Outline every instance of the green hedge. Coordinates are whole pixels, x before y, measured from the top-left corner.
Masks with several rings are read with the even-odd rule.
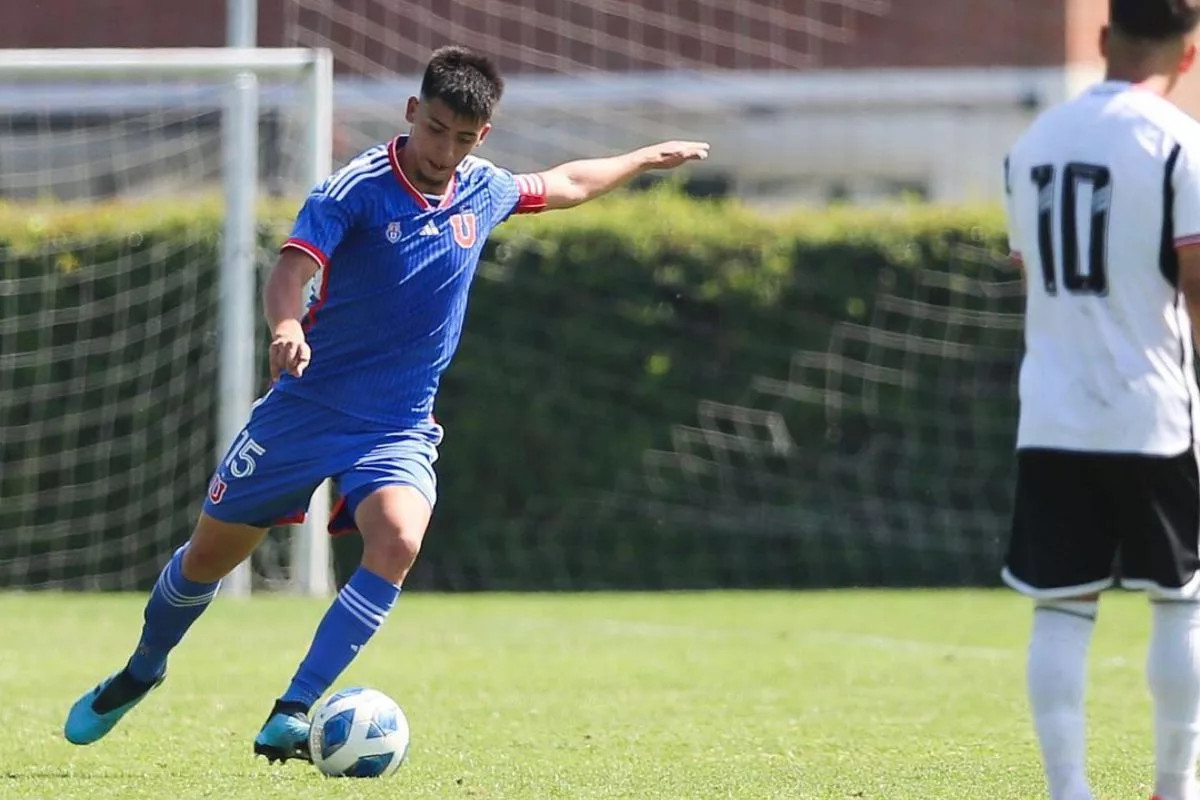
[[[726,202],[694,201],[657,189],[647,194],[614,196],[581,209],[513,220],[495,233],[474,289],[463,344],[444,381],[436,413],[448,431],[439,463],[440,502],[421,562],[409,585],[459,589],[947,584],[991,582],[1007,504],[1017,332],[952,319],[979,295],[985,316],[1018,312],[1020,300],[951,290],[925,278],[939,274],[986,288],[1002,277],[1002,222],[994,209],[851,209],[771,215]],[[185,538],[211,466],[220,208],[205,204],[71,209],[0,207],[0,247],[5,279],[17,288],[1,295],[0,353],[25,353],[19,366],[0,365],[3,426],[48,433],[7,438],[1,447],[3,497],[27,500],[0,505],[3,529],[40,531],[0,547],[0,579],[106,585],[145,584],[168,548]],[[877,305],[881,278],[888,294],[954,313],[911,312],[896,319],[896,333],[977,348],[971,360],[955,361],[868,348],[860,357],[877,372],[908,370],[903,386],[838,370],[842,406],[762,393],[760,377],[784,379],[797,352],[825,353],[839,323],[891,325]],[[773,457],[740,446],[769,429],[731,419],[711,423],[697,471],[670,457],[678,426],[695,427],[704,401],[775,413],[792,445]],[[261,250],[264,273],[294,209],[276,206],[262,211]],[[133,442],[115,459],[62,458],[61,450],[114,435]],[[93,577],[44,567],[66,536]],[[37,357],[51,346],[102,341],[79,358]],[[153,519],[130,516],[131,484],[160,511]],[[157,318],[157,333],[114,348],[111,340]],[[54,490],[65,482],[96,491],[74,491],[65,507]],[[123,409],[116,417],[85,412],[106,403]],[[181,463],[178,440],[194,450]]]

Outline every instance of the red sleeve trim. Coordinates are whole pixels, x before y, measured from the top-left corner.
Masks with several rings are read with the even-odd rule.
[[[329,259],[321,249],[310,243],[301,239],[295,238],[290,238],[280,247],[281,251],[290,248],[298,249],[314,259],[322,269],[329,266]]]
[[[545,181],[540,174],[519,174],[514,176],[520,196],[514,213],[521,214],[537,213],[545,210],[547,205]]]

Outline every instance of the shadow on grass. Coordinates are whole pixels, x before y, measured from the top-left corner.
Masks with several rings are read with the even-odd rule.
[[[7,782],[15,783],[67,779],[75,781],[123,781],[181,777],[181,772],[171,769],[128,771],[101,770],[91,771],[83,769],[56,767],[48,767],[43,769],[33,768],[14,770],[0,770],[0,786]],[[248,769],[234,772],[222,771],[219,777],[226,778],[268,778],[274,782],[283,781],[301,781],[306,775],[299,773],[288,775],[281,766],[279,771],[260,769]],[[196,777],[205,777],[204,772]]]

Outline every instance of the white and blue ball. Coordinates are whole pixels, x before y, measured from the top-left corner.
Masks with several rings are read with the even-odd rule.
[[[410,742],[409,724],[401,708],[388,696],[374,689],[355,687],[337,692],[321,704],[313,716],[309,742],[313,763],[324,774],[331,777],[383,777],[393,774],[406,759]]]

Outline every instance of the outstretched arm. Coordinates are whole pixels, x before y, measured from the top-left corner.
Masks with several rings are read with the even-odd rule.
[[[701,142],[673,141],[645,147],[616,156],[567,162],[538,174],[543,182],[545,209],[569,208],[599,197],[647,171],[676,168],[689,161],[704,160],[708,156],[709,144]]]

